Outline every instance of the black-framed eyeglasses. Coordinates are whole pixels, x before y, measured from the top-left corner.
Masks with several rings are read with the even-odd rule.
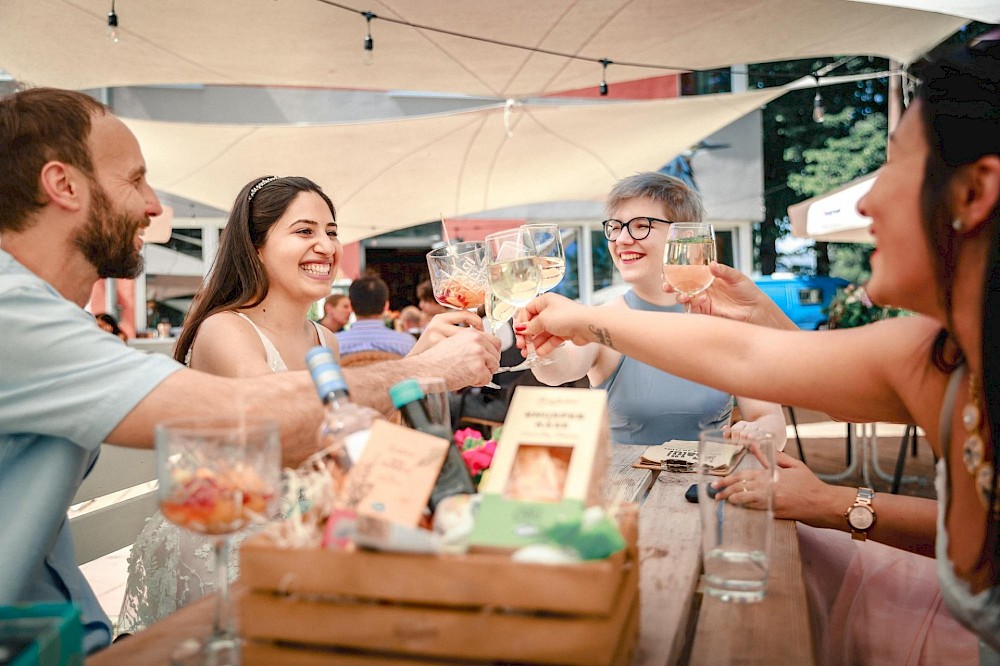
[[[671,221],[645,216],[631,218],[628,222],[622,222],[616,219],[609,219],[602,222],[605,237],[610,241],[616,241],[624,228],[633,240],[640,241],[648,237],[654,222],[666,224],[671,224]]]

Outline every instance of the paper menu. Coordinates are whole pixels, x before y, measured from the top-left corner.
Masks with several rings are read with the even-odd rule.
[[[639,465],[672,471],[697,471],[698,459],[698,441],[670,440],[660,445],[648,447],[643,453]],[[719,443],[705,463],[711,468],[711,474],[726,476],[738,465],[747,448],[734,444],[730,445]]]
[[[450,443],[446,440],[378,419],[373,425],[367,444],[359,460],[353,465],[339,497],[340,508],[352,510],[358,514],[377,517],[387,521],[413,526],[418,524],[440,471]]]

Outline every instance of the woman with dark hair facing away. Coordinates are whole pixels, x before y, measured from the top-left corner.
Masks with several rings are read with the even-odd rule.
[[[548,354],[565,339],[580,343],[598,342],[689,379],[761,399],[815,409],[848,421],[914,423],[923,429],[937,457],[937,501],[877,494],[864,487],[847,506],[827,507],[828,523],[861,537],[919,552],[934,548],[941,595],[954,617],[979,637],[981,663],[996,663],[1000,656],[1000,387],[1000,131],[1000,43],[994,34],[978,43],[931,56],[918,72],[921,82],[916,96],[889,141],[888,158],[871,190],[858,202],[858,212],[871,218],[876,244],[868,293],[875,302],[913,310],[917,316],[890,319],[854,329],[814,332],[776,330],[713,317],[633,312],[626,318],[612,308],[588,308],[548,294],[527,305],[530,320],[518,333],[534,336],[538,353]],[[735,502],[754,502],[754,488],[725,484],[719,496]],[[890,619],[870,629],[891,641],[895,623]],[[664,346],[650,331],[660,331],[674,343]]]

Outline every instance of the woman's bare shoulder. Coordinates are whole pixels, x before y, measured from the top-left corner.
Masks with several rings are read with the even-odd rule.
[[[328,347],[334,352],[335,356],[339,359],[339,345],[335,333],[334,333],[320,323],[319,328],[325,344]]]
[[[227,376],[239,376],[263,373],[258,366],[268,370],[265,350],[261,341],[251,324],[233,312],[226,311],[213,314],[202,322],[192,346],[191,368]]]
[[[214,314],[204,319],[199,327],[197,338],[199,342],[205,339],[217,336],[231,336],[235,335],[240,337],[247,336],[257,337],[250,323],[233,311],[222,311]]]

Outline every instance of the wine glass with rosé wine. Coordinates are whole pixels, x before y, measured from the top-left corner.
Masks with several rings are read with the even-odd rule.
[[[716,260],[716,249],[714,229],[710,223],[672,223],[669,228],[663,261],[663,278],[675,290],[693,297],[710,287],[714,279],[710,269],[710,263]],[[685,305],[685,311],[691,313],[690,300]]]
[[[229,589],[229,562],[230,538],[236,532],[248,526],[267,522],[273,516],[280,491],[280,441],[278,424],[275,420],[235,417],[182,418],[159,423],[155,428],[155,440],[161,510],[167,520],[183,529],[212,538],[216,563],[216,608],[212,634],[206,637],[191,637],[181,642],[172,655],[173,663],[222,665],[240,663],[241,642],[232,625]]]

